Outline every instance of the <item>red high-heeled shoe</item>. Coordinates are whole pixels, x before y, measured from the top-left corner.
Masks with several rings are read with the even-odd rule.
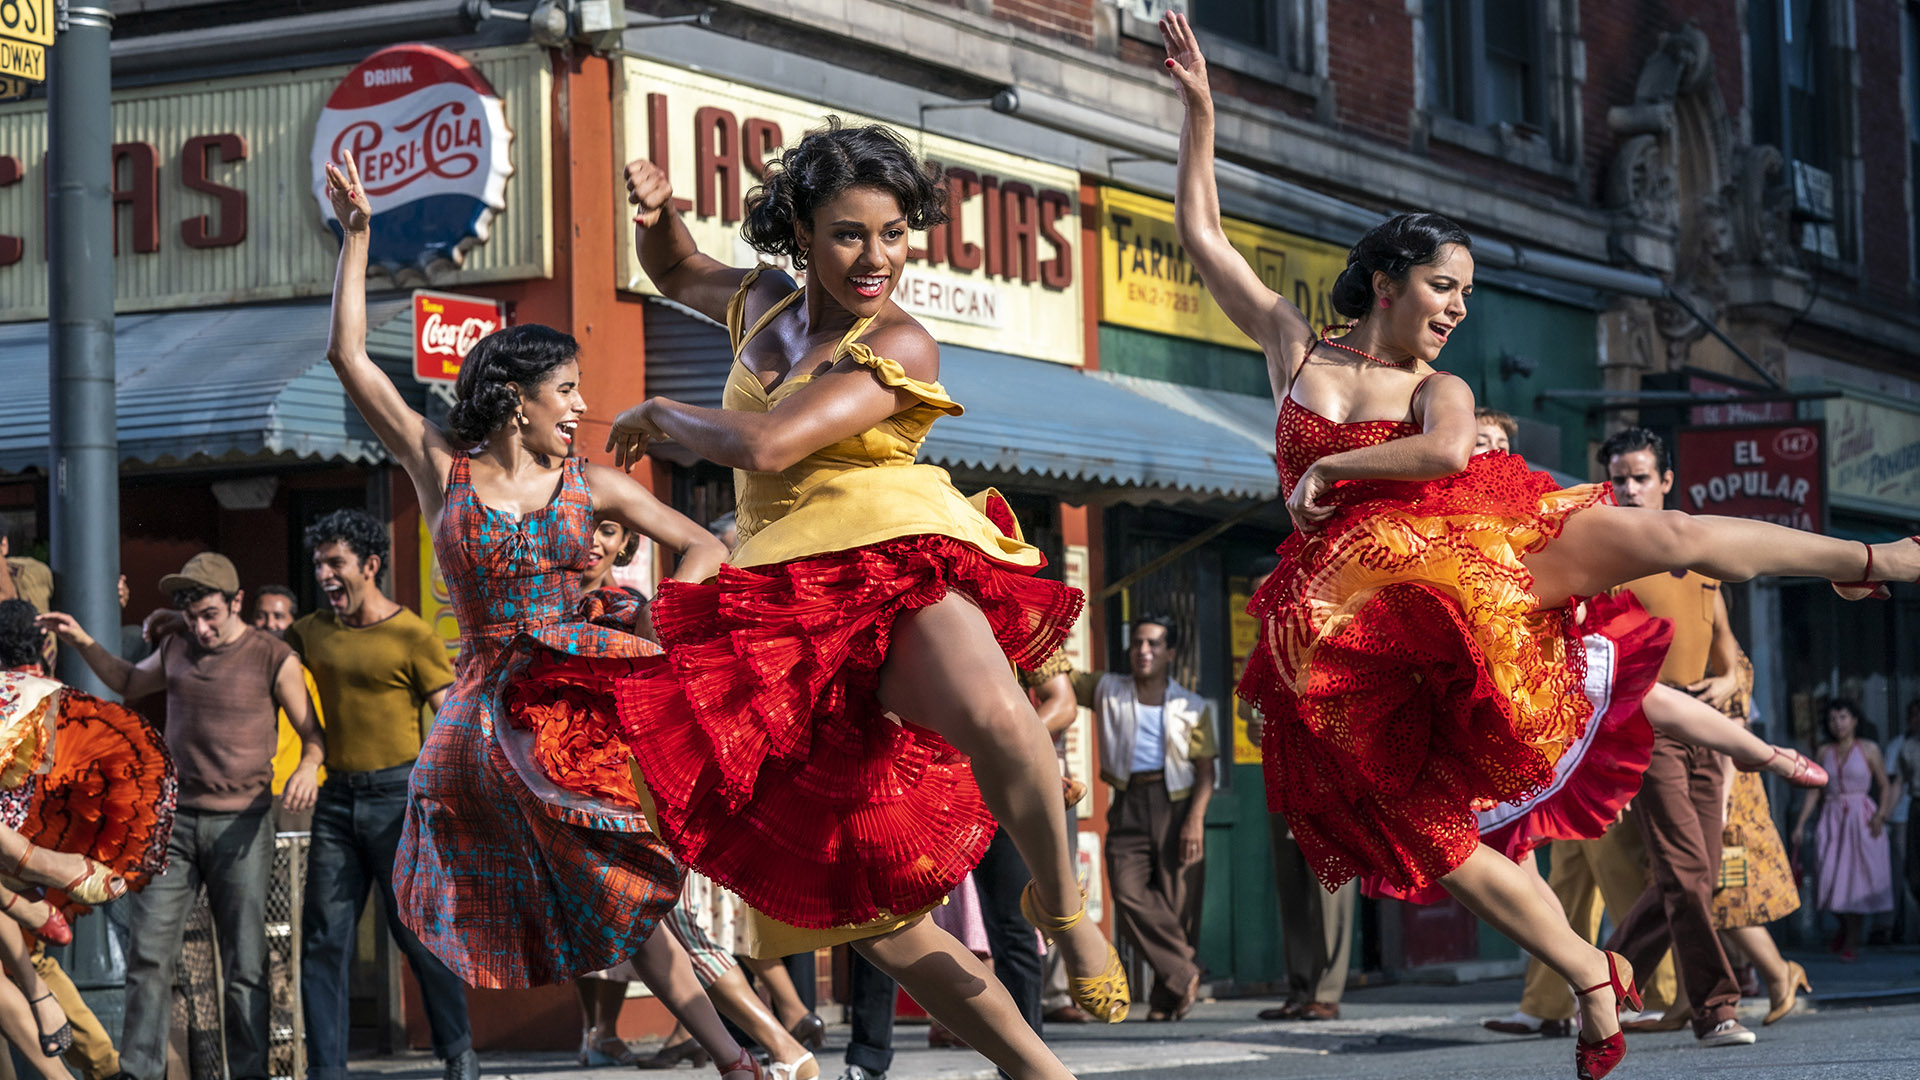
[[[1576,1039],[1576,1075],[1579,1080],[1600,1080],[1611,1072],[1624,1058],[1626,1050],[1624,1031],[1617,1031],[1612,1035],[1598,1042],[1590,1042],[1582,1035]],[[1643,1003],[1636,984],[1632,979],[1623,987],[1618,978],[1618,954],[1609,951],[1607,955],[1609,972],[1608,981],[1577,991],[1577,996],[1584,996],[1610,987],[1616,996],[1616,1016],[1624,1008],[1643,1009]]]
[[[1829,783],[1829,776],[1823,767],[1797,751],[1775,746],[1767,759],[1755,764],[1735,763],[1737,771],[1752,773],[1768,770],[1774,760],[1785,754],[1791,754],[1796,762],[1793,771],[1784,778],[1790,785],[1803,788],[1823,788]]]
[[[1889,599],[1891,595],[1886,583],[1871,580],[1873,572],[1873,558],[1872,545],[1862,541],[1863,545],[1866,549],[1866,568],[1861,581],[1850,583],[1832,583],[1832,587],[1844,600],[1855,601],[1870,598],[1880,600]],[[1920,534],[1906,538],[1916,543],[1920,543]]]
[[[718,1060],[713,1061],[715,1068],[722,1077],[738,1072],[747,1072],[753,1080],[765,1080],[766,1073],[755,1057],[747,1049],[743,1047],[737,1060],[733,1064],[723,1066]]]
[[[25,901],[23,897],[11,890],[7,890],[7,897],[0,901],[0,910],[13,917],[24,927],[50,944],[59,945],[70,945],[73,939],[70,925],[59,910],[49,905],[47,918],[36,927],[12,913],[17,902]]]

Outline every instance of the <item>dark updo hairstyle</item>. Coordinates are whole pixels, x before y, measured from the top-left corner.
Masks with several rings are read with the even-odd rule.
[[[1372,275],[1380,271],[1397,283],[1405,283],[1413,267],[1440,262],[1442,249],[1451,244],[1471,249],[1471,238],[1459,225],[1441,215],[1423,212],[1398,214],[1374,227],[1350,250],[1347,265],[1332,285],[1330,301],[1336,313],[1355,320],[1368,314],[1377,302]]]
[[[449,430],[466,446],[477,446],[515,416],[524,395],[529,395],[556,368],[577,358],[578,344],[572,336],[538,323],[507,326],[481,339],[465,357],[455,383],[456,402],[446,417]]]
[[[796,222],[811,223],[815,210],[852,187],[875,187],[895,195],[910,229],[924,230],[947,222],[946,189],[938,166],[920,163],[899,133],[882,125],[845,126],[838,116],[828,116],[828,127],[811,131],[766,168],[763,183],[748,192],[742,235],[753,248],[767,254],[787,257],[798,270],[806,266],[806,255],[797,237]]]

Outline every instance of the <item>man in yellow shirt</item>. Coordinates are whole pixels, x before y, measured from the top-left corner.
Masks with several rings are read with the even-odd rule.
[[[347,1080],[350,972],[359,918],[371,887],[381,890],[391,936],[407,958],[421,988],[436,1054],[446,1061],[446,1080],[475,1080],[477,1073],[463,983],[398,920],[392,882],[412,767],[422,747],[421,707],[439,707],[454,676],[442,641],[420,617],[387,597],[378,586],[390,557],[387,528],[363,510],[341,510],[318,519],[306,530],[305,541],[327,608],[298,619],[285,635],[312,673],[329,722],[325,732],[329,772],[314,809],[302,923],[303,957],[301,979],[309,1080]]]

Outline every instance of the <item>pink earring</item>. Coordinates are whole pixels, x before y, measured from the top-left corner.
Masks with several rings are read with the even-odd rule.
[[[1390,300],[1386,297],[1380,297],[1378,306],[1382,309],[1387,309],[1390,305]]]

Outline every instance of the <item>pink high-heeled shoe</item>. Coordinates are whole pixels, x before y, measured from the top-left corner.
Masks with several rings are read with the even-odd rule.
[[[1795,761],[1794,769],[1783,777],[1790,785],[1803,788],[1821,788],[1827,785],[1830,779],[1823,767],[1795,750],[1774,746],[1768,758],[1758,763],[1735,763],[1735,768],[1742,772],[1758,772],[1770,769],[1772,763],[1783,755],[1791,755]]]

